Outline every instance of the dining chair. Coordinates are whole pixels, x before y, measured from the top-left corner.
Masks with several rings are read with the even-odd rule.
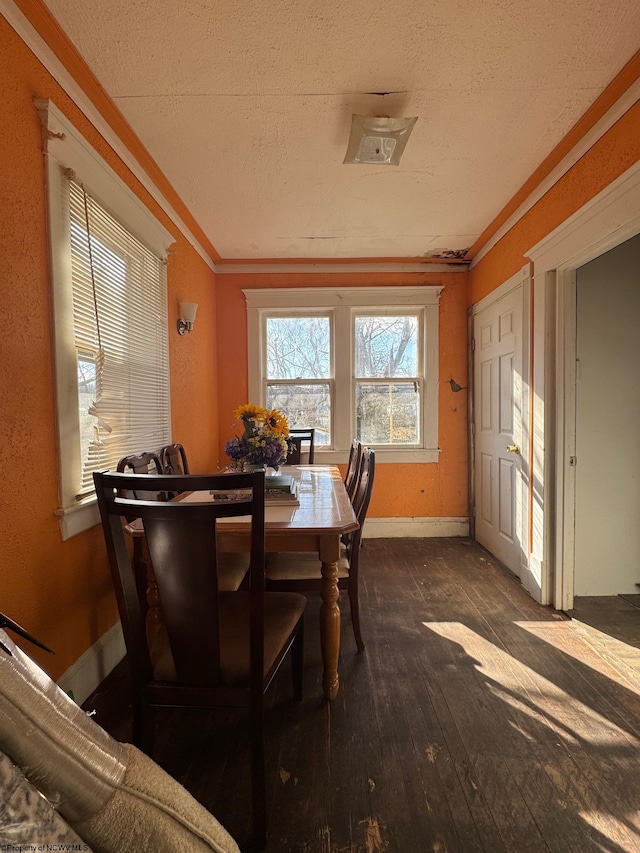
[[[162,472],[166,474],[189,474],[190,472],[185,449],[182,444],[174,443],[162,447],[159,452],[162,468]]]
[[[142,501],[130,496],[136,492],[135,475],[100,472],[94,478],[112,577],[132,673],[133,693],[134,742],[150,752],[153,741],[151,710],[163,706],[244,708],[249,713],[252,791],[252,826],[255,843],[260,844],[266,840],[266,783],[264,745],[264,694],[285,658],[291,650],[294,696],[301,700],[303,668],[303,616],[307,598],[292,592],[265,592],[264,470],[246,474],[150,476],[149,485],[153,491],[176,491],[180,498],[167,502]],[[218,533],[224,518],[251,516],[249,590],[232,592],[221,592],[218,575]],[[146,631],[144,616],[121,521],[133,511],[142,520],[156,579],[162,619],[154,631]],[[215,489],[235,493],[232,499],[213,501],[210,495]]]
[[[314,464],[315,432],[315,428],[294,429],[289,430],[289,438],[294,441],[298,449],[299,459],[295,462],[287,460],[287,464],[301,464],[302,460],[309,464]],[[308,455],[305,460],[305,455],[308,450]]]
[[[374,483],[375,465],[375,451],[368,448],[363,449],[357,485],[353,497],[353,508],[359,524],[359,528],[348,536],[338,563],[338,589],[347,590],[350,603],[352,625],[358,651],[362,652],[364,648],[360,625],[359,604],[359,561],[363,531]],[[309,591],[320,591],[322,582],[321,565],[316,554],[309,552],[277,552],[269,556],[266,569],[267,585],[268,590]]]
[[[182,445],[172,444],[164,447],[155,453],[146,452],[138,455],[132,455],[125,457],[118,462],[117,471],[123,473],[131,473],[142,476],[157,474],[189,473],[186,454]],[[140,588],[147,591],[147,595],[152,599],[156,594],[155,580],[146,540],[143,535],[140,520],[131,517],[125,530],[133,539],[135,567]],[[220,588],[225,591],[236,591],[243,583],[248,573],[249,563],[248,555],[244,553],[228,552],[220,556],[218,569]],[[176,496],[175,491],[155,493],[137,488],[134,493],[139,499],[167,501]],[[185,467],[184,471],[174,470],[175,466]]]
[[[123,457],[117,464],[117,471],[120,473],[151,474],[153,473],[162,474],[163,470],[160,454],[155,452],[145,452],[138,454],[133,454]]]
[[[357,479],[363,450],[361,442],[357,439],[352,439],[347,467],[344,480],[345,487],[351,500],[357,484]]]
[[[164,470],[159,452],[147,452],[149,451],[138,454],[132,454],[121,458],[117,464],[116,472],[140,475],[164,474]],[[166,494],[155,494],[146,490],[143,491],[137,490],[138,497],[141,499],[152,500],[166,500]]]
[[[302,464],[302,438],[300,437],[290,435],[288,441],[289,449],[286,458],[281,466],[298,465]]]

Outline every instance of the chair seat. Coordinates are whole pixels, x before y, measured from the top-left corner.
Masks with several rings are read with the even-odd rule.
[[[279,552],[271,557],[267,565],[266,577],[268,581],[287,581],[292,580],[301,581],[321,579],[321,563],[315,553],[307,552]],[[341,546],[341,556],[338,562],[338,578],[347,578],[349,574],[349,564],[344,546]]]
[[[220,592],[220,662],[222,682],[228,685],[248,683],[250,671],[249,638],[250,612],[250,594],[246,592]],[[264,674],[269,672],[282,648],[292,634],[306,606],[306,597],[298,593],[282,592],[266,592],[265,597],[264,642]],[[178,680],[165,626],[159,625],[155,638],[149,638],[150,652],[155,680],[170,681]]]
[[[234,592],[238,590],[242,583],[249,569],[249,556],[247,552],[241,553],[228,552],[218,554],[218,587],[221,592]]]

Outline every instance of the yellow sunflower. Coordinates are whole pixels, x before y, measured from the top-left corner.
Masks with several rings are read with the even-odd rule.
[[[254,404],[249,403],[239,406],[234,412],[234,418],[237,420],[248,420],[261,421],[265,419],[268,413],[266,410]]]
[[[287,418],[283,413],[275,409],[270,411],[266,412],[265,419],[265,423],[273,434],[285,437],[289,435],[289,427]]]

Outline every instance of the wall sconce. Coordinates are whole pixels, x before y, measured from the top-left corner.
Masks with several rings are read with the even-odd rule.
[[[180,308],[180,317],[177,322],[177,327],[179,335],[184,335],[186,331],[190,332],[192,331],[196,315],[198,304],[190,302],[181,302],[179,306]]]

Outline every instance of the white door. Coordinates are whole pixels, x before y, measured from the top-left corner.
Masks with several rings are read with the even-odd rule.
[[[522,284],[478,312],[474,317],[475,505],[475,538],[520,578],[526,564],[523,554],[527,552],[519,540],[521,503],[522,442]]]

